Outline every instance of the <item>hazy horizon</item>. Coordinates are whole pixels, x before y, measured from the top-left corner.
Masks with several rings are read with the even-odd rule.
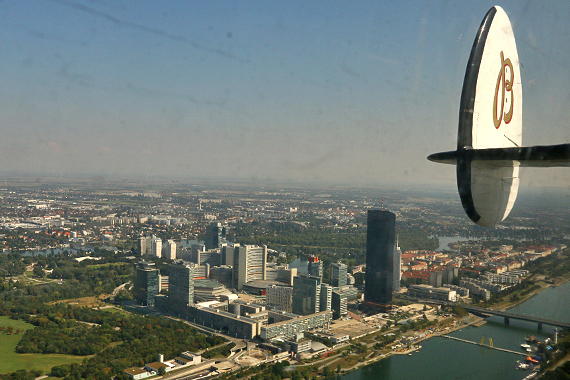
[[[351,185],[398,184],[402,186],[441,186],[442,191],[455,187],[455,166],[431,163],[425,158],[433,152],[455,150],[459,101],[466,63],[479,23],[494,2],[462,3],[415,1],[400,3],[340,1],[336,2],[258,3],[171,1],[49,1],[0,2],[0,37],[6,46],[0,60],[4,70],[0,84],[0,173],[32,176],[82,175],[91,178],[177,178],[209,180]],[[570,63],[570,3],[559,0],[522,4],[513,0],[501,4],[511,19],[523,68],[523,145],[570,143],[566,125],[570,117]],[[522,169],[521,192],[524,188],[569,187],[570,173],[567,169]]]

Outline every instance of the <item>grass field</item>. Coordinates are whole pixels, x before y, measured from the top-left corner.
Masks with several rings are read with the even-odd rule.
[[[85,297],[69,299],[55,301],[48,304],[65,303],[78,307],[89,307],[93,308],[96,307],[105,306],[106,304],[101,301],[98,297],[92,296],[88,296],[90,297]],[[99,296],[104,298],[106,295]]]
[[[70,363],[81,363],[84,357],[73,356],[69,355],[49,354],[16,354],[15,349],[25,330],[35,327],[25,322],[18,320],[12,320],[7,317],[0,317],[0,326],[12,326],[15,332],[18,328],[23,332],[19,335],[15,334],[12,335],[0,334],[0,374],[9,373],[21,369],[31,370],[36,369],[42,370],[45,374],[49,372],[53,366]]]

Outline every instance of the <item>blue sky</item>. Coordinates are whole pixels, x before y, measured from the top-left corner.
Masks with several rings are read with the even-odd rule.
[[[204,1],[6,0],[0,2],[0,39],[2,43],[0,87],[0,173],[83,173],[87,175],[176,176],[188,179],[199,178],[294,181],[369,184],[379,183],[438,184],[450,187],[455,183],[455,168],[427,162],[427,154],[455,148],[459,101],[465,67],[477,28],[493,2],[433,1],[297,1],[293,2],[229,1]],[[569,124],[570,108],[570,3],[563,1],[508,1],[501,4],[511,19],[523,68],[523,143],[528,145],[570,142]],[[564,169],[522,170],[525,186],[568,185],[570,173]]]

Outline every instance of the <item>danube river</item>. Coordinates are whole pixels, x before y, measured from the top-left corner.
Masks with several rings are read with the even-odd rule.
[[[490,349],[462,342],[439,337],[434,337],[420,343],[422,348],[411,356],[403,355],[395,355],[342,376],[342,380],[370,380],[383,379],[396,380],[421,379],[425,380],[460,379],[464,380],[477,379],[522,379],[531,373],[515,369],[516,360],[524,360],[524,356]],[[527,335],[534,335],[541,341],[553,335],[554,329],[547,325],[540,331],[535,324],[511,320],[510,325],[504,325],[502,318],[487,318],[487,323],[479,327],[470,326],[449,335],[479,343],[483,337],[487,345],[491,337],[493,346],[521,352],[520,346]],[[549,288],[523,303],[511,309],[515,313],[529,315],[570,322],[570,281],[563,285]]]

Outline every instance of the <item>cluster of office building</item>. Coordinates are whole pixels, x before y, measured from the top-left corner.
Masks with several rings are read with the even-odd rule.
[[[179,247],[175,256],[179,258],[170,264],[168,276],[161,276],[153,263],[142,261],[137,264],[134,291],[135,299],[144,305],[153,306],[163,311],[224,332],[229,335],[240,338],[288,339],[309,329],[326,327],[335,318],[345,317],[347,313],[347,301],[357,299],[357,290],[348,284],[353,276],[348,274],[346,264],[334,263],[331,270],[331,284],[322,283],[323,263],[316,257],[309,257],[308,274],[298,274],[296,268],[290,268],[286,265],[272,265],[267,262],[267,246],[230,244],[225,239],[225,230],[219,223],[213,223],[207,230],[205,244],[194,244],[190,247]],[[158,256],[150,252],[158,251],[157,237],[141,238],[141,253]],[[245,292],[259,296],[259,301],[247,303],[237,299],[240,292]],[[161,288],[169,287],[168,296],[158,294]]]
[[[332,320],[347,316],[347,302],[357,299],[357,290],[349,283],[354,280],[343,263],[331,264],[331,280],[329,285],[323,282],[324,263],[316,257],[308,257],[307,275],[298,273],[296,269],[286,266],[272,266],[267,263],[267,247],[232,244],[225,239],[226,229],[218,223],[213,223],[206,229],[206,242],[178,249],[176,257],[182,259],[171,264],[169,278],[166,285],[170,288],[168,296],[158,295],[158,289],[134,292],[137,300],[147,305],[152,305],[164,311],[224,332],[232,337],[251,338],[258,336],[267,341],[292,339],[305,331],[327,327]],[[399,289],[401,266],[401,252],[397,243],[394,213],[382,210],[368,210],[365,287],[363,307],[386,312],[392,307],[392,293]],[[424,286],[413,287],[410,291],[432,298],[454,300],[457,292],[453,289],[439,287],[457,275],[451,270],[433,274],[436,287]],[[154,285],[160,284],[158,273],[151,263],[138,263],[135,289],[142,290],[144,282]],[[250,304],[239,301],[237,292],[247,292],[266,297]]]

